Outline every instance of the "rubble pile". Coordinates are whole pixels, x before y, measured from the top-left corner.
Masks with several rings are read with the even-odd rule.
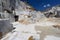
[[[30,22],[28,20],[24,19],[20,20],[19,19],[19,23],[26,24],[30,24]]]
[[[34,23],[38,22],[46,18],[44,14],[39,11],[34,10],[33,8],[23,2],[20,2],[20,4],[19,9],[15,10],[16,11],[16,15],[19,15],[19,22],[24,23],[22,24],[27,24]]]
[[[47,17],[43,16],[45,15],[39,12],[31,12],[30,14],[26,15],[24,15],[24,14],[20,16],[20,21],[19,19],[20,23],[22,21],[26,23],[27,22],[31,23],[35,23],[40,21],[46,18]],[[22,17],[22,18],[21,19],[21,17]]]

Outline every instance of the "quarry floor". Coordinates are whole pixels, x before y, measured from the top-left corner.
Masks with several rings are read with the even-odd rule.
[[[0,40],[29,40],[29,37],[33,36],[33,39],[36,40],[60,40],[60,29],[56,28],[55,28],[52,26],[57,24],[55,20],[55,22],[52,22],[51,20],[49,21],[42,21],[38,23],[39,22],[32,24],[27,24],[29,25],[22,24],[18,22],[11,23],[13,24],[13,26],[17,29],[15,29],[11,32],[10,32],[3,38]],[[60,23],[60,22],[59,21],[59,23]]]

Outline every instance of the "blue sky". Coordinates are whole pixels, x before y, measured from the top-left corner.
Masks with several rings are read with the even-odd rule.
[[[28,2],[29,6],[30,5],[37,10],[38,10],[42,11],[47,9],[48,8],[52,7],[53,6],[59,5],[60,4],[60,0],[21,0],[24,1]]]

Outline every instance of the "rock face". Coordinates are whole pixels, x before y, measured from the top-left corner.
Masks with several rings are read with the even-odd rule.
[[[12,31],[13,28],[12,23],[11,25],[8,19],[1,19],[0,22],[0,33],[3,33],[2,34],[2,36],[11,31]],[[0,34],[0,35],[1,35],[1,34]]]
[[[5,10],[9,12],[10,12],[15,9],[16,4],[16,0],[0,0],[0,11],[3,10],[1,11],[5,11]]]
[[[0,1],[0,13],[2,10],[2,5],[1,0]]]

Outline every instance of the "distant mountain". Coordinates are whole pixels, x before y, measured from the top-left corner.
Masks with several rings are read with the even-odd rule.
[[[47,10],[43,12],[47,17],[60,17],[60,5],[58,5],[53,7],[49,9],[47,9]]]

